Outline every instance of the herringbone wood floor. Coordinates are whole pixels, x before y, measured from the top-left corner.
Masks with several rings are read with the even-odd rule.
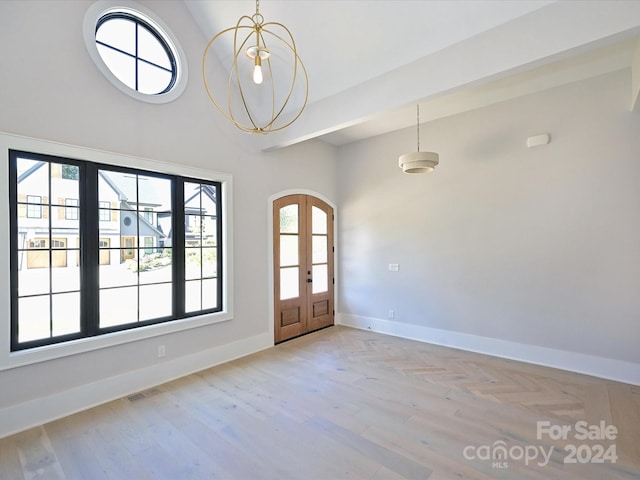
[[[486,479],[640,479],[640,387],[421,343],[343,327],[333,327],[235,361],[1,440],[0,445],[0,479],[212,479],[434,479],[457,478]],[[619,428],[615,441],[576,441],[571,433],[566,441],[536,437],[536,422],[546,420],[555,425],[572,425],[582,419],[592,426],[603,421]],[[617,446],[617,463],[564,464],[566,444],[585,444],[581,458],[585,461],[596,444]],[[500,469],[489,460],[467,458],[497,444],[505,445],[510,455]],[[519,456],[527,447],[551,451],[549,463],[541,467],[542,456],[529,462]]]

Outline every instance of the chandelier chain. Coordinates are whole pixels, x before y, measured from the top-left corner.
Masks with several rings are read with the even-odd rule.
[[[260,4],[259,0],[256,0],[256,14],[259,14],[259,2]]]

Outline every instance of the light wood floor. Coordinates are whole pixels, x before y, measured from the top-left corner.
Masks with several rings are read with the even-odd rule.
[[[0,445],[0,478],[4,480],[33,479],[160,479],[183,480],[216,478],[229,479],[435,479],[458,478],[487,479],[640,479],[640,387],[499,359],[343,327],[332,327],[261,352],[1,440]],[[546,421],[554,425],[574,425],[581,419],[591,425],[603,422],[617,426],[619,436],[613,441],[576,441],[571,433],[566,441],[536,438],[536,421]],[[617,446],[617,463],[564,464],[566,444],[584,445],[581,458],[587,459],[597,444]],[[492,461],[467,458],[502,444],[508,449],[507,468],[494,468]],[[540,467],[541,456],[527,464],[518,454],[528,449],[551,451],[549,464]]]

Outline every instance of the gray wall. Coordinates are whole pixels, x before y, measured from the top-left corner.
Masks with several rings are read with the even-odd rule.
[[[237,131],[222,118],[208,98],[202,84],[200,69],[201,55],[206,43],[182,2],[140,2],[159,16],[178,36],[189,62],[189,84],[181,97],[172,103],[161,105],[144,104],[123,94],[102,76],[87,53],[82,36],[82,21],[86,10],[93,2],[74,1],[4,2],[0,3],[0,43],[2,50],[2,68],[0,74],[0,131],[223,172],[234,175],[235,318],[231,321],[169,335],[161,340],[166,346],[166,361],[267,332],[269,327],[269,309],[267,209],[269,196],[286,189],[299,188],[315,191],[335,201],[337,197],[335,181],[335,149],[322,142],[314,142],[268,154],[259,153],[249,135]],[[151,339],[0,372],[0,408],[95,382],[158,363],[156,347],[160,339]],[[8,328],[8,318],[0,318],[0,328]],[[9,219],[0,218],[0,224],[5,229]]]
[[[339,303],[342,314],[387,320],[390,308],[396,312],[392,321],[633,362],[640,362],[640,158],[640,115],[629,112],[631,71],[626,70],[432,122],[421,127],[421,149],[440,152],[440,164],[431,175],[404,175],[397,165],[397,156],[416,149],[415,127],[347,146],[339,150],[340,249],[338,258],[340,282]],[[550,145],[526,149],[526,137],[548,131],[553,138]],[[399,273],[389,272],[388,263],[399,263]]]

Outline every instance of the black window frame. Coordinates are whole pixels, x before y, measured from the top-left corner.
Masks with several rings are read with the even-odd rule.
[[[170,322],[224,311],[223,286],[224,282],[223,259],[225,252],[222,233],[223,215],[221,199],[223,182],[93,162],[89,160],[69,158],[20,150],[9,149],[9,161],[10,299],[11,352],[15,352],[85,338],[96,337],[119,331],[132,330],[151,325]],[[80,332],[54,336],[50,327],[51,336],[41,339],[19,342],[18,293],[18,224],[18,182],[17,161],[18,157],[44,162],[77,166],[79,170],[79,197],[80,293]],[[172,314],[167,317],[136,321],[121,325],[99,328],[99,308],[100,286],[99,281],[100,225],[101,204],[98,199],[98,170],[117,171],[149,177],[157,177],[171,180],[172,196],[172,216],[171,223],[172,275],[171,286],[173,295]],[[185,278],[185,210],[184,183],[198,183],[210,186],[215,193],[217,250],[216,269],[216,307],[185,312],[186,283]],[[49,229],[49,239],[53,238],[53,231]],[[138,245],[141,252],[145,246]]]

